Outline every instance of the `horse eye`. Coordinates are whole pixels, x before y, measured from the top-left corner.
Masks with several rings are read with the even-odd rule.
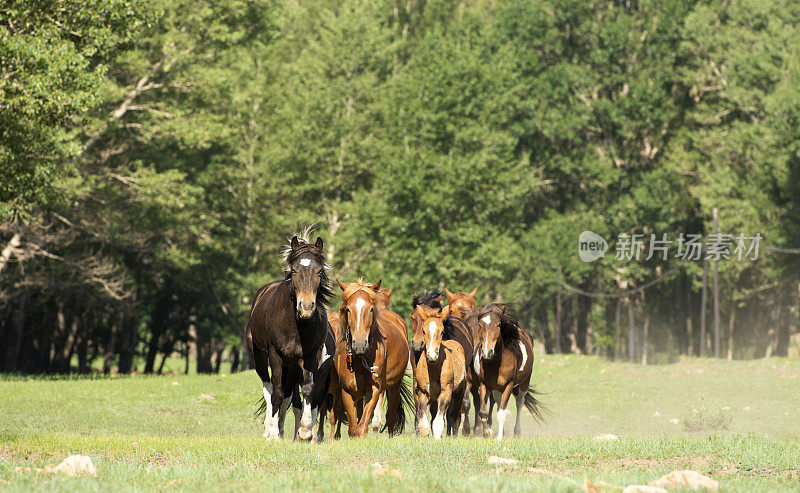
[[[323,273],[323,269],[320,269],[317,274],[321,276]]]

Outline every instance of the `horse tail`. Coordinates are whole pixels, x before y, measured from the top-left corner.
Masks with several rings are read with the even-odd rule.
[[[264,396],[262,396],[256,403],[257,407],[258,406],[254,414],[254,416],[258,417],[266,414],[266,409],[267,405]]]
[[[415,407],[413,395],[408,382],[410,379],[404,377],[400,385],[400,398],[398,403],[398,407],[396,411],[396,418],[394,428],[388,431],[390,435],[401,434],[404,432],[406,421],[406,410],[413,414]],[[385,423],[381,431],[382,432],[387,429],[389,423]]]
[[[535,397],[543,394],[532,386],[531,385],[524,396],[524,405],[525,407],[539,423],[544,422],[544,415],[547,411],[547,408]]]

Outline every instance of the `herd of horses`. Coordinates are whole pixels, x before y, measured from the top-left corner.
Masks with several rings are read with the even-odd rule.
[[[346,284],[336,279],[342,295],[338,311],[326,311],[332,297],[321,237],[314,243],[294,235],[285,251],[285,277],[261,287],[254,298],[245,335],[255,368],[263,384],[263,399],[258,412],[264,412],[264,435],[269,441],[282,438],[285,415],[290,404],[295,414],[295,438],[310,442],[318,417],[317,440],[324,440],[324,416],[329,415],[330,439],[339,438],[346,419],[350,437],[364,437],[370,429],[396,434],[404,432],[407,411],[415,413],[415,430],[421,435],[440,439],[444,433],[483,436],[492,436],[491,407],[497,403],[498,441],[503,438],[508,403],[513,393],[517,407],[514,434],[519,437],[521,410],[525,407],[539,420],[542,410],[531,384],[533,361],[533,342],[529,333],[521,328],[506,303],[490,303],[478,309],[475,300],[477,288],[470,293],[445,291],[449,302],[442,306],[442,292],[415,294],[412,301],[412,339],[409,345],[406,320],[390,309],[392,289],[381,288],[381,281],[371,284],[362,279]],[[475,407],[473,430],[469,424],[470,403]],[[385,398],[385,424],[381,412]],[[408,386],[406,376],[412,379],[412,390]]]

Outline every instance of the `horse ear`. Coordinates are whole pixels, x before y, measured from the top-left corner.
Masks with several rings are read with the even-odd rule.
[[[441,302],[442,296],[441,292],[436,298],[435,298],[437,302]]]
[[[292,250],[296,250],[299,246],[299,240],[297,236],[295,236],[297,235],[293,236],[290,242],[290,246]]]
[[[471,297],[474,298],[477,292],[478,288],[479,287],[475,287],[471,293],[470,294]]]
[[[315,246],[316,248],[321,251],[323,250],[323,241],[321,237],[319,237],[316,239]]]
[[[450,311],[450,306],[448,305],[441,311],[442,317],[442,319],[446,319],[449,317]]]
[[[417,305],[417,306],[414,311],[421,317],[424,317],[424,313],[422,307],[422,305]]]
[[[393,292],[393,288],[389,288],[386,292],[387,295],[391,296],[392,292]]]
[[[342,290],[343,292],[346,288],[346,285],[341,282],[337,277],[336,280],[336,281]]]
[[[382,279],[379,279],[379,281],[373,285],[372,284],[371,289],[377,292],[380,288],[382,281]]]
[[[501,313],[505,313],[506,304],[504,303],[500,303],[502,304],[498,304],[498,306],[500,310]]]
[[[445,292],[448,298],[452,298],[453,297],[454,293],[450,292],[447,288],[445,288]]]

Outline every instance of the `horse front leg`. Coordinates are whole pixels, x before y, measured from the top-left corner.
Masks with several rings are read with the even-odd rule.
[[[428,418],[429,410],[429,396],[421,391],[419,389],[416,395],[417,410],[416,421],[418,424],[418,434],[425,437],[429,435],[431,430]]]
[[[442,388],[437,401],[437,412],[432,425],[432,429],[434,437],[437,440],[441,439],[445,426],[445,419],[450,404],[452,392],[452,388]]]
[[[383,389],[379,382],[373,382],[372,393],[364,408],[362,415],[359,422],[359,436],[363,437],[366,436],[368,431],[370,422],[380,397],[383,392]]]
[[[485,384],[481,383],[479,387],[479,409],[478,414],[479,416],[481,429],[484,437],[491,437],[491,429],[488,424],[488,420],[487,399],[488,390]]]
[[[514,386],[510,383],[504,388],[498,403],[497,417],[498,423],[498,429],[497,440],[500,441],[502,440],[504,431],[504,426],[507,415],[507,404]]]
[[[271,393],[269,397],[272,404],[267,406],[269,421],[269,425],[265,420],[265,435],[268,440],[280,440],[281,407],[284,401],[283,382],[283,369],[281,364],[271,364]],[[268,394],[265,386],[265,400]]]
[[[314,388],[314,373],[316,370],[317,362],[315,357],[303,359],[302,370],[302,376],[303,380],[302,387],[303,406],[299,429],[297,435],[300,440],[305,441],[312,441],[314,423],[317,413],[317,408],[312,409],[312,395]]]

